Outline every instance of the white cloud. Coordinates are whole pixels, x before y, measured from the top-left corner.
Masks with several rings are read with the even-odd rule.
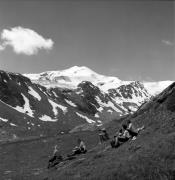
[[[4,29],[1,34],[1,37],[2,43],[0,46],[0,50],[4,50],[7,46],[11,46],[13,49],[15,53],[20,54],[32,55],[37,54],[39,49],[44,49],[48,50],[52,49],[54,42],[50,39],[46,39],[33,30],[27,28],[19,27],[15,27],[8,30],[9,29]]]
[[[162,40],[161,42],[166,45],[171,46],[175,45],[174,44],[173,42],[166,40]]]
[[[4,50],[6,48],[2,45],[0,45],[0,51]]]

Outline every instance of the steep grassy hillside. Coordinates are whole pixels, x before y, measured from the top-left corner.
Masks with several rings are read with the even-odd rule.
[[[131,180],[142,179],[158,180],[156,179],[165,180],[171,180],[175,179],[175,107],[175,84],[173,84],[159,95],[153,99],[150,103],[145,104],[137,113],[129,117],[124,120],[130,119],[138,126],[145,125],[145,130],[141,132],[135,141],[131,140],[116,149],[106,148],[101,149],[98,145],[94,150],[78,161],[76,161],[69,166],[59,169],[48,176],[48,179],[57,179],[59,176],[59,179],[100,179],[104,180],[108,179],[112,180],[121,179],[127,179]]]
[[[170,180],[175,180],[175,99],[175,84],[173,84],[150,102],[143,105],[136,113],[121,120],[123,122],[114,121],[107,125],[107,130],[111,136],[121,127],[121,123],[125,123],[126,119],[131,119],[137,127],[144,125],[145,129],[140,133],[136,140],[130,140],[116,149],[111,149],[108,142],[101,145],[98,144],[98,136],[96,131],[71,134],[60,136],[57,141],[55,138],[45,139],[40,139],[37,141],[25,142],[17,144],[10,144],[1,146],[1,169],[2,175],[1,177],[19,180],[19,179],[64,180],[70,179],[73,180],[100,180]],[[71,151],[72,147],[76,144],[76,140],[79,136],[86,142],[88,149],[88,154],[77,156],[77,158],[71,161],[67,161],[58,166],[57,169],[47,170],[47,161],[53,149],[54,144],[59,144],[61,152],[65,155]]]
[[[59,179],[114,179],[112,180],[121,179],[127,179],[131,180],[142,179],[148,179],[155,180],[159,179],[166,180],[173,180],[175,177],[175,125],[174,117],[175,119],[175,114],[158,111],[153,113],[151,112],[136,118],[139,124],[145,124],[146,128],[138,137],[135,141],[130,141],[115,149],[108,148],[105,152],[105,148],[96,147],[93,152],[86,155],[85,159],[77,161],[71,165],[65,168],[61,168],[54,172],[52,175],[48,176],[51,179],[56,179],[60,177]]]

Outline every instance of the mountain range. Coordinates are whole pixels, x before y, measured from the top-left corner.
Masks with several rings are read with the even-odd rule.
[[[40,84],[48,88],[53,87],[58,87],[62,88],[75,89],[80,82],[85,81],[89,81],[94,85],[100,88],[100,90],[105,91],[103,92],[108,92],[109,89],[114,89],[122,85],[127,85],[134,81],[123,81],[116,77],[102,75],[95,72],[87,67],[83,66],[82,67],[74,66],[68,69],[53,71],[48,71],[37,74],[25,74],[23,75],[27,77],[32,80],[31,81],[35,83]],[[170,85],[170,84],[174,82],[172,81],[166,80],[168,81],[148,82],[144,82],[146,81],[141,82],[145,87],[150,94],[153,95],[160,93],[163,90]]]
[[[0,106],[1,110],[0,115],[0,139],[3,140],[12,139],[20,137],[37,136],[45,136],[82,130],[92,129],[110,121],[114,119],[118,119],[123,116],[136,111],[144,102],[149,101],[152,96],[160,91],[171,83],[171,81],[156,82],[148,83],[143,83],[136,81],[123,81],[115,77],[110,77],[98,74],[87,67],[75,67],[60,71],[49,71],[38,74],[25,74],[13,73],[4,71],[0,71]],[[156,86],[157,83],[159,87]]]

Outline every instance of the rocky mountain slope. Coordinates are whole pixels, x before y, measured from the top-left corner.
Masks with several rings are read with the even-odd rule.
[[[141,104],[149,99],[150,95],[141,83],[137,82],[132,82],[125,85],[122,85],[117,88],[112,88],[107,91],[103,91],[97,86],[88,81],[83,81],[80,78],[80,83],[73,89],[54,87],[47,88],[39,84],[34,83],[28,78],[20,74],[13,73],[2,71],[0,71],[0,104],[1,108],[0,117],[0,121],[1,131],[5,130],[5,129],[11,132],[11,136],[13,136],[15,131],[17,137],[21,135],[26,136],[40,135],[41,136],[70,131],[71,129],[75,127],[80,130],[89,128],[88,124],[97,126],[97,127],[111,120],[135,111]]]

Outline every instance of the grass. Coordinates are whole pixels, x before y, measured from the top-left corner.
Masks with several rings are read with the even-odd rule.
[[[98,137],[97,132],[84,132],[64,135],[60,137],[58,141],[52,138],[45,139],[45,141],[41,140],[11,144],[0,146],[0,157],[1,161],[0,172],[1,178],[7,179],[10,178],[14,180],[36,179],[40,180],[75,180],[143,180],[175,180],[175,119],[175,113],[166,109],[164,106],[156,107],[157,108],[148,109],[139,113],[135,117],[133,116],[132,120],[138,127],[144,125],[145,128],[134,141],[131,140],[116,149],[109,148],[109,142],[101,145],[98,144]],[[60,165],[56,171],[55,169],[48,171],[46,168],[49,155],[51,155],[55,144],[59,144],[60,150],[65,154],[70,153],[71,149],[76,145],[76,138],[81,137],[87,144],[89,152],[85,154],[77,156],[75,160],[65,162],[61,167]],[[120,125],[116,120],[107,125],[107,130],[111,136],[118,130]],[[12,171],[8,174],[3,173],[6,171]]]
[[[77,172],[81,175],[78,179],[85,179],[94,180],[98,179],[103,180],[141,180],[171,180],[175,179],[175,138],[175,131],[174,133],[175,125],[175,114],[169,111],[165,111],[162,106],[161,108],[156,110],[145,113],[133,119],[138,126],[144,124],[146,128],[137,138],[135,141],[130,141],[124,144],[116,149],[108,149],[103,152],[99,144],[92,153],[86,155],[85,158],[86,158],[82,163],[75,166],[71,166],[63,170],[57,170],[52,178],[53,180],[58,178],[61,179],[75,179],[74,176]],[[67,174],[70,170],[71,175]]]

